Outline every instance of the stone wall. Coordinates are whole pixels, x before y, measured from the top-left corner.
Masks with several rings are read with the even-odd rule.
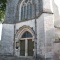
[[[48,13],[53,13],[53,2],[55,1],[51,0],[42,0],[43,2],[43,12]]]
[[[3,24],[2,27],[2,35],[1,42],[0,55],[13,55],[13,49],[14,37],[14,25],[12,24]]]
[[[45,58],[53,58],[53,44],[55,40],[55,34],[54,21],[54,14],[44,14],[44,24],[45,36]]]
[[[42,57],[46,57],[44,56],[45,54],[43,50],[46,50],[44,48],[45,42],[45,38],[44,25],[44,14],[43,14],[36,20],[37,22],[37,55]]]

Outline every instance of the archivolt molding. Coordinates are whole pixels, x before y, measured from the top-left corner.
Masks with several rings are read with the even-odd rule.
[[[33,42],[35,38],[35,34],[33,29],[29,26],[24,25],[24,26],[21,27],[17,30],[15,40],[15,45],[16,47],[16,42],[20,43],[19,42],[23,34],[27,31],[31,33],[33,37],[32,36],[32,40]],[[19,46],[21,45],[19,45],[17,51],[15,48],[15,52],[20,53],[20,47]],[[21,55],[19,54],[15,54],[19,56]]]
[[[23,34],[27,31],[31,33],[33,37],[34,38],[35,38],[35,34],[33,29],[29,26],[23,25],[25,26],[20,27],[18,31],[16,33],[16,38],[18,38],[18,41],[20,39]]]

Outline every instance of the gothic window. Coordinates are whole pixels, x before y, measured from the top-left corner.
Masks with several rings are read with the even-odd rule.
[[[36,13],[36,17],[38,17],[40,13],[40,0],[34,0],[36,1],[32,0],[33,4],[33,13],[32,11],[33,15],[31,16],[35,17],[35,13]]]
[[[21,20],[29,20],[33,18],[35,18],[35,8],[36,10],[36,16],[38,16],[40,12],[40,1],[38,0],[35,2],[35,0],[25,0],[22,5],[21,8]]]
[[[30,2],[30,20],[32,17],[32,4]]]
[[[29,3],[27,6],[27,17],[29,20],[29,10],[30,12],[29,7]]]
[[[30,2],[29,4],[28,2],[27,7],[28,11],[27,9],[28,17],[26,18],[30,19],[33,17],[31,17],[32,15],[32,6]]]
[[[27,7],[25,5],[25,20],[27,20]]]
[[[21,9],[21,19],[23,19],[23,6]]]
[[[40,0],[37,1],[38,4],[36,4],[36,11],[37,11],[36,15],[39,15],[40,11]]]
[[[36,6],[32,5],[32,18],[36,17],[35,16],[35,7]]]
[[[24,6],[26,5],[22,6],[21,11],[21,19],[24,20],[25,20],[26,16],[26,12],[25,14],[26,10],[26,6]]]
[[[26,10],[26,6],[24,6],[24,20],[25,18],[25,17],[26,13],[25,15]]]
[[[21,9],[21,18],[23,21],[24,17],[24,5]]]

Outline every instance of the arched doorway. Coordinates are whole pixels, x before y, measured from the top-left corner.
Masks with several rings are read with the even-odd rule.
[[[35,48],[36,50],[35,45],[35,34],[32,28],[28,26],[23,25],[25,26],[19,27],[21,28],[17,31],[15,39],[15,44],[16,42],[15,47],[16,45],[15,51],[15,55],[18,56],[26,56],[24,57],[31,56],[35,56],[36,52],[35,54]]]
[[[27,32],[24,32],[20,40],[20,56],[33,56],[34,52],[33,50],[34,48],[34,43],[32,34],[30,32],[26,31]]]

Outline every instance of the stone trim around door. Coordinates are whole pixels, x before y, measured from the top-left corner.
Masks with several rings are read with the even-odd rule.
[[[35,35],[33,29],[31,27],[27,26],[23,25],[25,26],[20,27],[18,31],[16,32],[15,43],[15,55],[21,57],[20,54],[20,46],[18,42],[18,46],[19,45],[17,50],[16,48],[16,42],[17,42],[22,39],[26,39],[29,40],[27,39],[32,39],[33,42],[34,40],[34,50],[33,48],[34,53],[33,56],[37,56],[36,55],[35,49],[36,51],[35,44]],[[32,36],[31,38],[21,38],[22,36],[26,31],[30,32]],[[25,58],[27,55],[27,53],[25,53]],[[28,42],[26,40],[25,44]],[[28,50],[24,51],[27,52],[27,51]],[[27,47],[26,45],[26,47],[25,50]]]

